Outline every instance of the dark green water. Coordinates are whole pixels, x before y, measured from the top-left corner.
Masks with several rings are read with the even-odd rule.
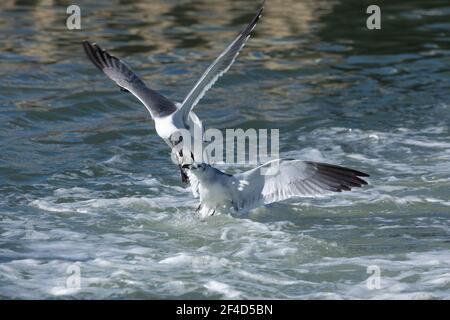
[[[197,106],[196,111],[206,126],[214,128],[280,128],[281,155],[301,159],[311,159],[350,166],[372,174],[369,187],[325,199],[298,199],[255,210],[242,219],[224,215],[200,221],[192,217],[197,204],[170,161],[168,147],[161,141],[145,108],[130,95],[122,92],[88,62],[79,43],[85,39],[93,40],[125,60],[153,88],[180,102],[204,70],[254,13],[259,2],[249,1],[102,1],[80,1],[82,30],[72,32],[65,27],[67,1],[2,1],[0,9],[0,298],[333,298],[450,298],[450,4],[446,1],[377,1],[382,11],[382,30],[369,31],[365,26],[367,1],[318,1],[268,0],[264,17],[234,65]],[[381,289],[370,290],[366,284],[368,266],[377,266],[381,273]],[[69,286],[73,267],[80,271],[80,290]]]

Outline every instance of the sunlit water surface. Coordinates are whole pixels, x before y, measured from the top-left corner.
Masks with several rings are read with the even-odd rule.
[[[98,1],[94,3],[78,1],[82,11],[82,31],[70,31],[65,28],[66,7],[58,1],[5,1],[0,6],[0,298],[135,298],[243,298],[324,299],[371,298],[450,298],[450,94],[450,7],[447,1],[377,1],[382,9],[382,30],[370,31],[365,28],[366,6],[359,1],[322,1],[269,0],[264,17],[236,63],[197,106],[196,111],[209,128],[280,128],[281,155],[349,166],[370,173],[369,187],[323,199],[298,199],[255,210],[243,218],[223,215],[200,221],[192,215],[198,202],[180,181],[179,173],[169,159],[169,149],[156,134],[148,113],[133,96],[122,92],[87,60],[79,43],[84,39],[95,41],[129,63],[151,87],[180,102],[204,70],[256,10],[258,1]],[[369,290],[367,267],[374,266],[381,271],[381,289]],[[73,277],[79,269],[81,278],[79,291]]]

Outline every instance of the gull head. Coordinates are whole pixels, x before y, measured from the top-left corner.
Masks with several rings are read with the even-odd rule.
[[[183,170],[184,169],[187,169],[190,173],[194,175],[198,178],[205,178],[210,175],[208,174],[211,172],[210,167],[211,169],[210,165],[203,163],[193,163],[189,164],[186,164],[182,165]]]
[[[175,133],[169,136],[169,141],[172,147],[178,146],[179,144],[183,142],[183,135],[182,135],[177,132],[175,132]]]
[[[175,157],[174,158],[178,164],[182,164],[186,162],[184,158],[185,155],[187,160],[188,159],[189,159],[190,152],[188,152],[190,150],[184,150],[186,149],[183,144],[183,135],[177,132],[173,133],[175,134],[170,135],[167,141],[172,150],[172,152]]]
[[[204,163],[194,163],[190,164],[186,164],[182,165],[182,168],[192,170],[190,171],[202,172],[206,171],[209,166],[210,165],[208,165]]]

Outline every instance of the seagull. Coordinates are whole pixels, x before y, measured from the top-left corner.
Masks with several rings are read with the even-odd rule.
[[[83,41],[84,50],[91,62],[102,71],[124,91],[130,92],[144,104],[154,121],[157,134],[168,143],[172,150],[180,151],[176,154],[183,158],[182,146],[183,136],[180,132],[184,130],[190,132],[191,140],[195,137],[195,130],[203,135],[203,127],[200,120],[192,110],[206,93],[221,76],[227,72],[246,43],[262,14],[264,7],[264,1],[259,10],[249,23],[215,60],[206,70],[181,103],[173,102],[161,94],[149,88],[131,69],[125,62],[115,57],[96,44],[88,41]],[[188,178],[183,169],[181,164],[187,161],[178,159],[179,165],[183,182],[188,182]],[[193,161],[203,162],[202,159],[195,159],[191,150],[190,155]],[[203,143],[203,136],[199,140],[193,141],[193,143]]]
[[[360,177],[370,177],[366,173],[340,166],[316,162],[286,159],[276,159],[268,162],[251,170],[233,175],[227,174],[205,163],[184,164],[188,177],[194,176],[198,182],[198,191],[200,199],[200,204],[196,212],[202,218],[221,213],[243,213],[261,206],[295,197],[318,197],[330,194],[334,192],[348,191],[355,187],[361,187],[368,183]]]

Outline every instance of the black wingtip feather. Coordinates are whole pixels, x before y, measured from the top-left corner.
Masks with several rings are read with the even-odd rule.
[[[91,43],[85,39],[82,43],[85,52],[90,61],[99,69],[104,72],[104,68],[113,67],[114,63],[114,60],[117,60],[117,58],[113,56],[106,51],[101,48],[100,46],[95,43]],[[119,86],[120,90],[126,92],[130,91],[125,88]]]
[[[316,167],[321,167],[327,170],[332,171],[339,173],[350,173],[358,177],[369,177],[369,174],[367,174],[363,172],[348,168],[340,166],[323,163],[314,163],[318,166]]]
[[[84,50],[87,56],[94,65],[101,70],[105,69],[104,68],[96,53],[98,47],[97,47],[95,43],[91,44],[90,42],[85,40],[82,43]]]
[[[322,163],[308,162],[311,164],[317,169],[317,178],[321,183],[326,185],[330,191],[338,192],[345,191],[349,191],[355,187],[361,187],[368,184],[367,182],[359,177],[369,177],[369,175],[365,173],[356,170],[334,165]]]
[[[83,47],[86,54],[93,64],[103,71],[103,69],[108,68],[106,67],[111,67],[112,63],[112,60],[117,59],[99,46],[95,43],[90,43],[90,42],[86,40],[82,42]]]
[[[263,11],[264,11],[265,0],[264,0],[261,5],[260,8],[257,13],[253,18],[249,24],[242,30],[240,34],[246,36],[248,36],[251,32],[255,26],[262,16]]]

